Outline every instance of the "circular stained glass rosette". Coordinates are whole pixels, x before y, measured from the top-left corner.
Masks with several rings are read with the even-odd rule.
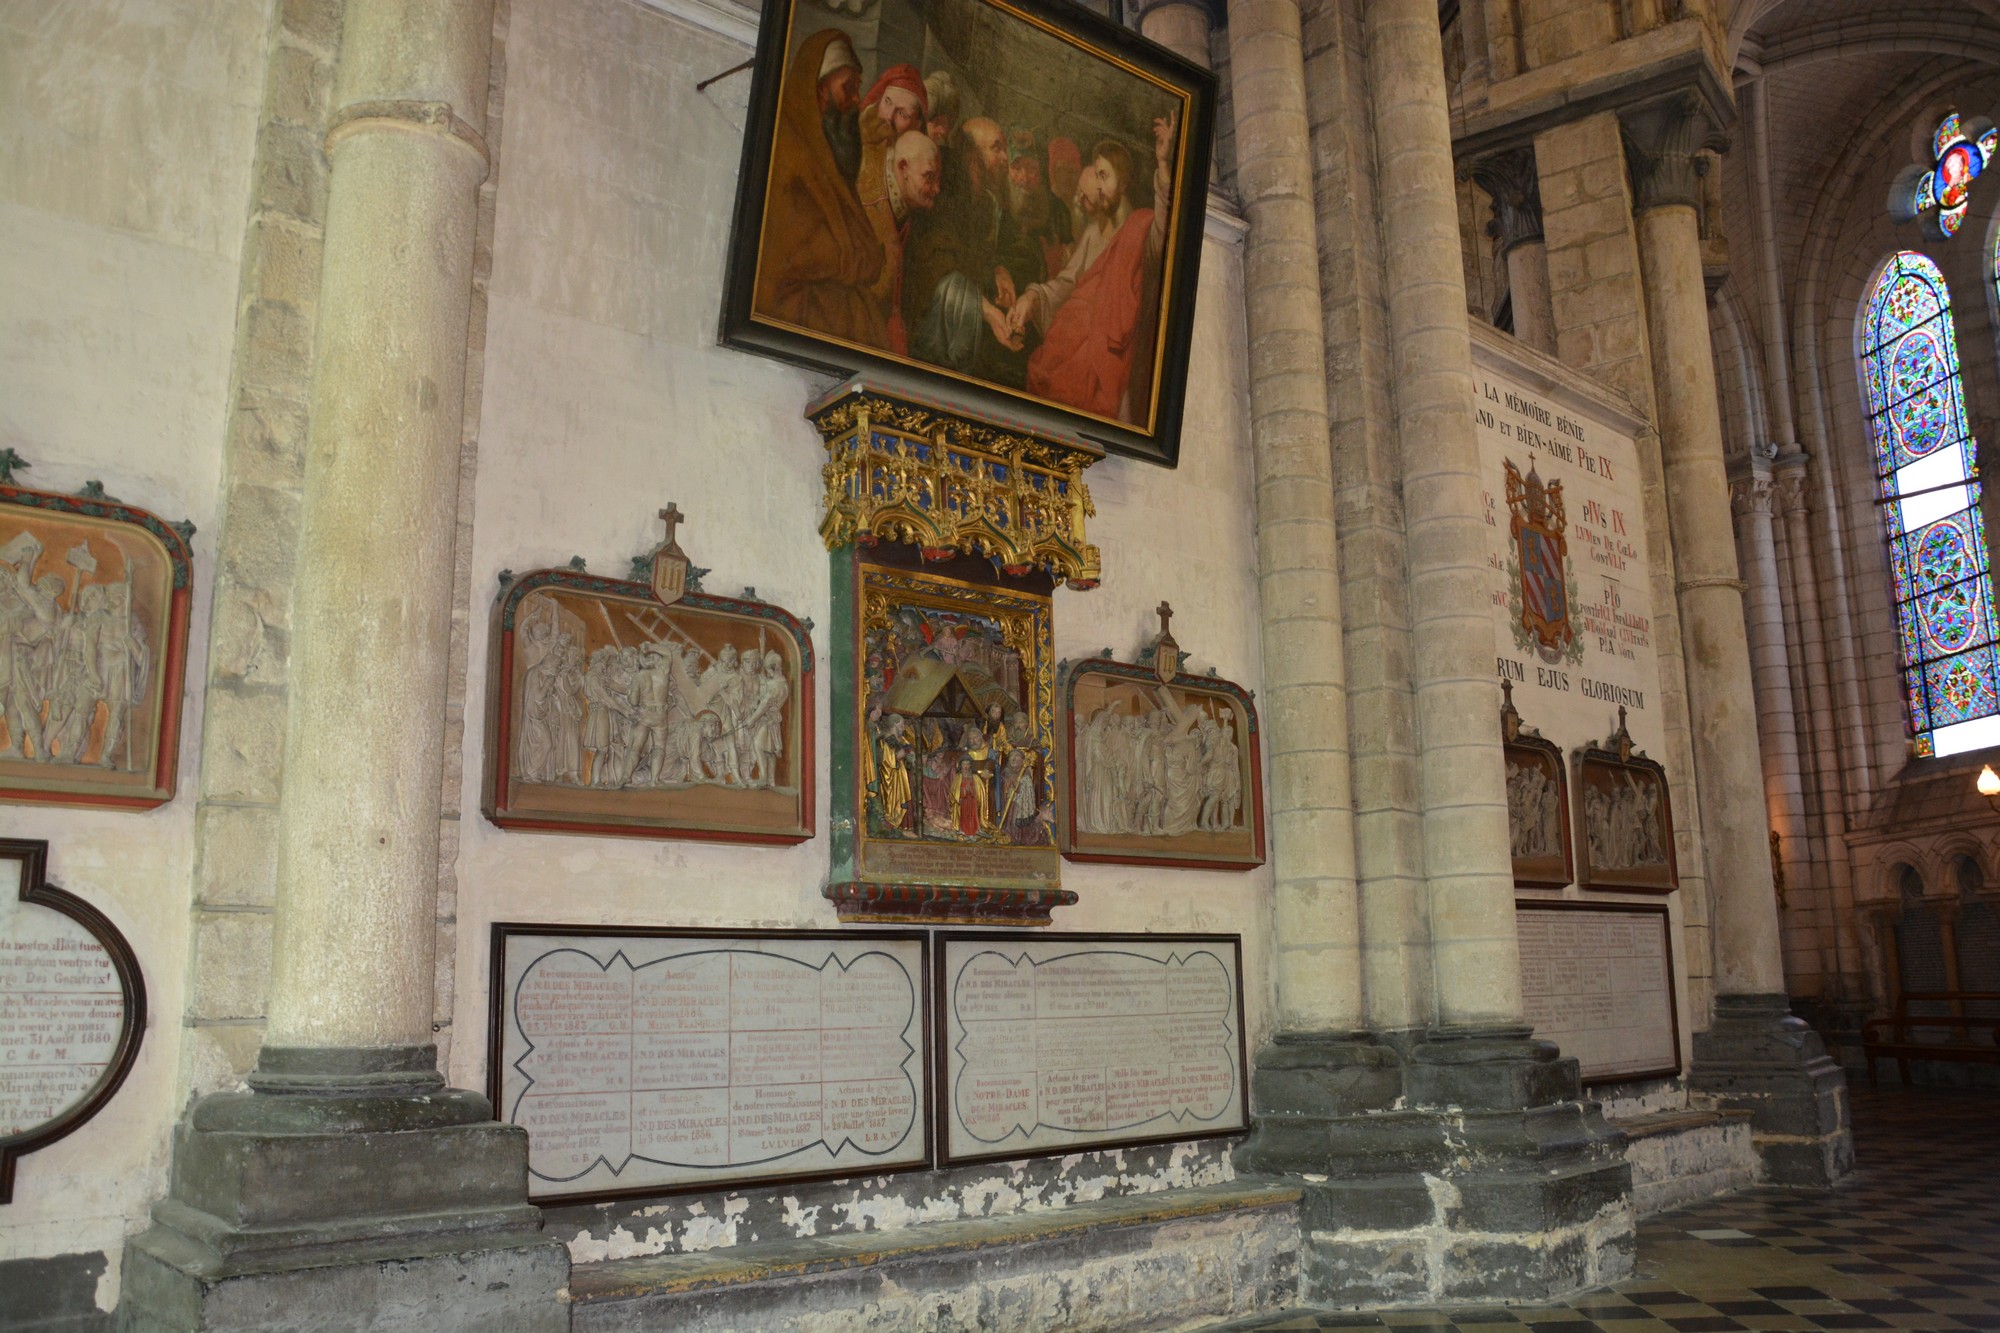
[[[1932,154],[1934,158],[1942,156],[1947,149],[1962,137],[1959,113],[1953,112],[1943,117],[1934,131]]]

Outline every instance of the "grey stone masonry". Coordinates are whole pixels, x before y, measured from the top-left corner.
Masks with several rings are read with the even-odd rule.
[[[1306,1303],[1381,1305],[1543,1299],[1616,1280],[1629,1273],[1635,1248],[1631,1174],[1620,1135],[1606,1124],[1596,1104],[1579,1098],[1576,1062],[1520,1029],[1482,1033],[1437,1033],[1413,1044],[1360,1037],[1283,1037],[1260,1054],[1253,1082],[1254,1133],[1237,1155],[1238,1170],[1276,1175],[1301,1186],[1301,1296]]]
[[[290,1051],[265,1047],[251,1093],[214,1095],[199,1101],[177,1131],[169,1195],[153,1207],[153,1226],[127,1246],[119,1327],[127,1332],[354,1328],[357,1311],[372,1311],[370,1327],[420,1327],[430,1330],[562,1330],[569,1325],[559,1293],[569,1271],[567,1250],[541,1233],[540,1211],[526,1203],[527,1143],[525,1130],[493,1122],[490,1104],[478,1094],[445,1089],[429,1046],[399,1051]]]
[[[1774,1184],[1830,1187],[1853,1171],[1854,1154],[1845,1075],[1811,1027],[1791,1014],[1787,996],[1779,995],[1718,995],[1713,1027],[1695,1035],[1690,1086],[1725,1108],[1750,1113],[1753,1140],[1765,1178]]]

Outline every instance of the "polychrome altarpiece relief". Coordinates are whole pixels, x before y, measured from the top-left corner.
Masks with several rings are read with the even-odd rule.
[[[1581,808],[1581,831],[1578,842],[1580,864],[1579,884],[1586,888],[1669,893],[1678,887],[1669,789],[1664,767],[1633,747],[1622,706],[1617,728],[1603,744],[1584,747],[1575,754],[1577,801]]]
[[[1010,579],[976,556],[927,561],[916,549],[899,543],[875,543],[836,554],[836,628],[844,655],[836,675],[845,715],[836,719],[834,872],[827,891],[847,919],[999,919],[1046,922],[1049,907],[1075,901],[1061,889],[1054,833],[1054,731],[1050,583],[1042,574]]]
[[[1096,453],[858,381],[839,387],[807,412],[829,450],[822,537],[831,554],[835,622],[832,867],[825,893],[846,920],[913,920],[1046,925],[1052,908],[1076,901],[1062,888],[1055,838],[1055,718],[1050,595],[1059,583],[1081,590],[1096,587],[1101,566],[1083,526],[1093,510],[1082,474]]]
[[[1263,863],[1265,847],[1257,714],[1246,690],[1214,675],[1198,676],[1180,670],[1185,659],[1169,630],[1172,608],[1160,604],[1161,632],[1133,664],[1101,657],[1063,665],[1059,678],[1063,756],[1059,828],[1064,855],[1075,861],[1241,870]]]
[[[1513,703],[1511,682],[1503,680],[1502,736],[1509,809],[1511,855],[1517,888],[1562,888],[1574,881],[1569,797],[1562,748],[1524,724]]]
[[[1079,6],[1047,0],[875,0],[864,19],[806,0],[765,0],[746,135],[722,324],[724,342],[831,370],[859,373],[918,392],[947,394],[987,420],[1006,420],[1171,466],[1176,460],[1203,226],[1215,84],[1213,75]]]
[[[133,809],[160,806],[174,796],[190,603],[192,524],[169,524],[148,511],[118,501],[93,481],[74,497],[14,485],[15,474],[29,466],[10,449],[0,451],[0,800]]]
[[[808,628],[788,612],[765,602],[708,595],[672,534],[682,515],[667,507],[668,541],[634,563],[635,580],[596,578],[578,567],[503,574],[496,616],[489,705],[485,811],[503,828],[669,838],[778,843],[802,842],[813,834],[813,655]]]

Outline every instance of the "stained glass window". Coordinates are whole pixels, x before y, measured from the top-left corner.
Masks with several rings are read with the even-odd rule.
[[[1888,538],[1906,689],[1917,755],[1946,755],[2000,743],[2000,658],[1993,594],[1955,344],[1948,287],[1938,268],[1923,255],[1906,251],[1891,257],[1871,292],[1862,327],[1862,366]]]
[[[1972,184],[2000,153],[2000,130],[1984,119],[1964,120],[1954,111],[1941,120],[1932,134],[1928,161],[1903,169],[1891,189],[1890,212],[1898,222],[1921,218],[1927,232],[1935,239],[1948,239],[1957,234],[1969,213]]]

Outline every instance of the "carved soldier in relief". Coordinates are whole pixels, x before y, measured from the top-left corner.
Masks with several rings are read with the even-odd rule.
[[[626,627],[607,614],[613,641],[593,649],[589,668],[583,668],[580,617],[561,607],[554,592],[540,592],[525,598],[520,613],[523,672],[514,774],[524,781],[561,786],[613,789],[705,785],[746,788],[775,786],[785,750],[784,708],[792,690],[783,655],[766,647],[763,638],[741,645],[724,641],[711,653],[690,640],[683,647],[664,636],[688,640],[688,634],[671,616],[656,611],[644,626],[628,615]]]
[[[133,623],[129,561],[123,548],[107,535],[77,542],[61,559],[62,570],[37,574],[50,555],[33,533],[22,529],[0,546],[0,712],[4,712],[5,740],[0,757],[61,764],[91,764],[99,768],[133,771],[147,756],[134,756],[130,742],[130,712],[144,700],[154,660],[142,628]],[[114,564],[122,572],[118,582],[96,580],[101,564]]]
[[[1069,741],[1063,851],[1073,859],[1235,868],[1261,863],[1261,800],[1256,790],[1255,717],[1246,691],[1214,676],[1192,677],[1182,671],[1184,657],[1169,629],[1173,609],[1163,601],[1157,608],[1160,630],[1134,663],[1114,662],[1105,655],[1064,668],[1064,693]]]
[[[504,827],[570,828],[593,832],[796,841],[809,826],[810,650],[804,628],[787,613],[761,602],[714,597],[700,592],[699,575],[671,534],[684,516],[671,504],[660,512],[670,536],[636,562],[632,581],[591,578],[580,565],[503,578],[496,643],[495,761],[488,773],[488,815]]]

